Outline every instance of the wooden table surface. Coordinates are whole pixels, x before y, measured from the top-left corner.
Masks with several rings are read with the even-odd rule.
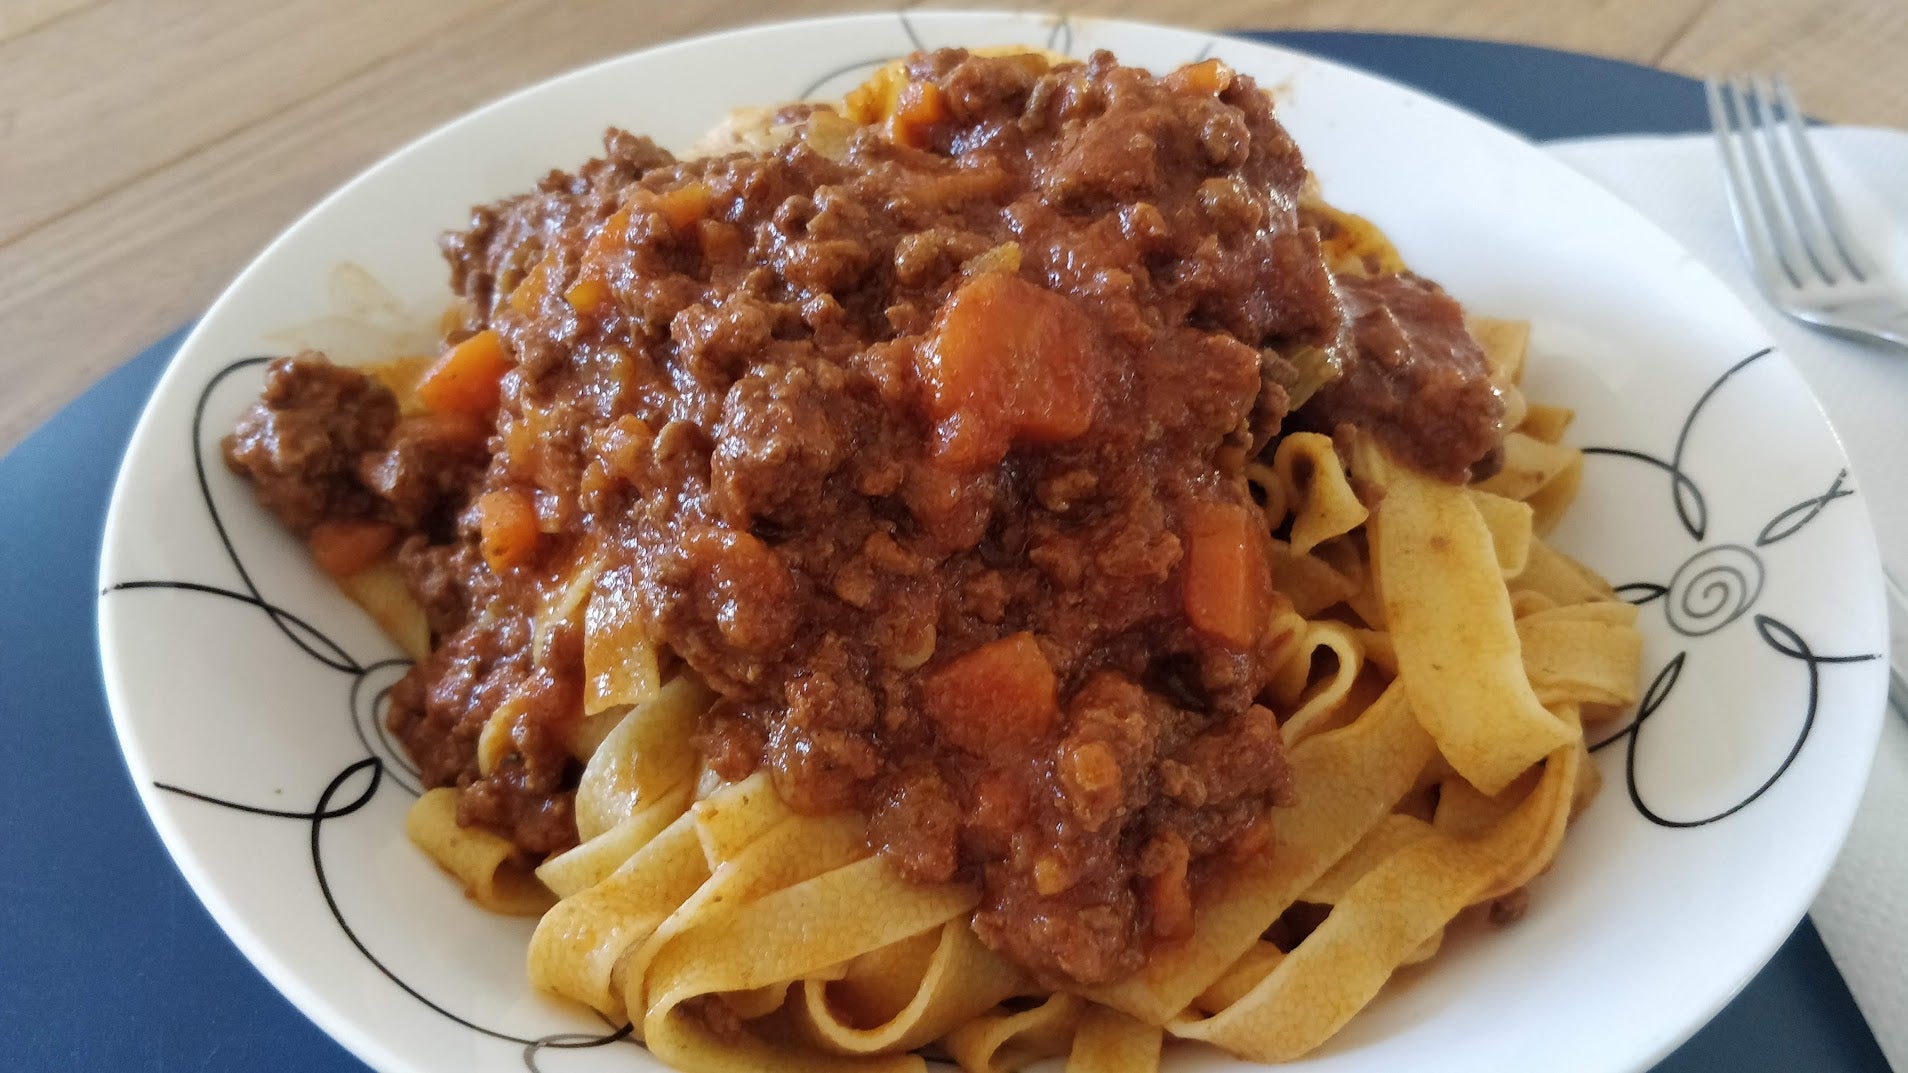
[[[199,313],[255,252],[313,202],[370,163],[436,125],[500,94],[581,64],[684,35],[764,19],[893,6],[893,0],[714,0],[671,4],[639,0],[0,0],[0,385],[0,451],[9,447],[86,386],[169,330]],[[1082,0],[1067,9],[1203,27],[1334,28],[1434,33],[1526,42],[1610,56],[1696,75],[1754,69],[1787,71],[1811,111],[1834,121],[1908,127],[1908,79],[1900,76],[1899,57],[1908,53],[1908,2],[1890,0]]]

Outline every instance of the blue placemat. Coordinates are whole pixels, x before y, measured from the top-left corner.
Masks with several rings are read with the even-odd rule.
[[[82,1070],[319,1073],[361,1073],[365,1068],[296,1011],[237,953],[188,889],[144,816],[116,749],[97,669],[94,584],[101,529],[113,477],[135,419],[184,331],[162,340],[86,393],[0,461],[0,706],[16,760],[0,780],[0,844],[7,854],[0,898],[0,1068],[29,1073]],[[1648,68],[1536,48],[1424,37],[1297,32],[1252,35],[1366,68],[1454,101],[1535,138],[1695,130],[1706,121],[1697,83]],[[1751,985],[1705,1029],[1658,1067],[1658,1073],[1888,1073],[1886,1063],[1812,926],[1805,921]]]

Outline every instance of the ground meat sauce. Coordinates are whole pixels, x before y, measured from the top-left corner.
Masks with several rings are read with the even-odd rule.
[[[551,173],[533,193],[485,207],[444,244],[469,333],[494,330],[513,361],[482,457],[436,414],[398,419],[389,392],[312,354],[277,362],[225,457],[294,530],[335,518],[378,518],[404,531],[397,555],[433,627],[433,653],[393,692],[389,723],[432,784],[463,787],[461,820],[495,828],[535,855],[574,843],[572,735],[583,705],[580,625],[535,626],[550,591],[588,563],[596,590],[630,600],[653,639],[717,690],[698,737],[706,763],[729,779],[763,766],[797,810],[863,809],[876,850],[914,881],[974,881],[984,894],[974,924],[983,940],[1050,982],[1104,983],[1135,970],[1151,945],[1185,936],[1197,883],[1270,839],[1268,808],[1290,796],[1275,714],[1259,703],[1274,646],[1268,536],[1242,476],[1248,458],[1277,437],[1293,375],[1279,354],[1326,349],[1351,371],[1319,398],[1321,423],[1419,422],[1438,431],[1396,441],[1431,471],[1458,473],[1494,447],[1495,402],[1449,298],[1413,279],[1334,282],[1296,208],[1305,165],[1261,90],[1214,62],[1159,79],[1098,54],[1081,66],[943,51],[913,57],[886,117],[851,128],[832,112],[786,112],[779,146],[684,162],[619,131],[578,174]],[[484,558],[485,509],[498,493],[535,507],[535,546],[509,566]],[[513,705],[510,755],[486,776],[476,766],[477,734],[502,704]]]
[[[330,365],[320,355],[308,353],[268,364],[259,402],[249,409],[235,433],[224,442],[224,456],[232,468],[251,477],[260,501],[296,532],[305,533],[324,520],[372,514],[378,501],[359,479],[357,471],[359,460],[381,449],[398,422],[398,405],[392,394],[359,372]]]
[[[1323,386],[1296,417],[1296,424],[1329,432],[1343,423],[1371,430],[1392,449],[1431,473],[1456,482],[1485,477],[1497,468],[1503,407],[1482,349],[1465,326],[1461,307],[1434,283],[1409,274],[1372,277],[1344,276],[1337,281],[1353,325],[1354,346],[1348,349],[1339,376]]]

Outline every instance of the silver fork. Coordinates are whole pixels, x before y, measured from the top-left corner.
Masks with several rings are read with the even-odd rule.
[[[1854,337],[1885,341],[1908,349],[1908,299],[1854,235],[1812,149],[1794,93],[1784,77],[1737,76],[1706,81],[1708,105],[1723,164],[1733,219],[1760,288],[1779,310],[1804,323]]]
[[[1908,299],[1854,236],[1809,141],[1795,96],[1786,78],[1737,77],[1706,80],[1708,106],[1723,165],[1733,219],[1760,288],[1779,310],[1807,324],[1849,335],[1908,346]],[[1908,654],[1908,593],[1891,572],[1884,572],[1894,636],[1891,651],[1889,704],[1908,718]]]

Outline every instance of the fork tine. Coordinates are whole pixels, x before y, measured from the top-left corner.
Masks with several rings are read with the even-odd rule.
[[[1844,267],[1837,262],[1833,241],[1800,189],[1788,152],[1784,150],[1781,126],[1777,122],[1772,92],[1765,77],[1748,76],[1747,81],[1749,90],[1747,107],[1754,112],[1756,137],[1775,177],[1775,185],[1786,212],[1786,218],[1792,222],[1804,260],[1793,264],[1798,273],[1811,266],[1823,281],[1831,285],[1840,281]]]
[[[1705,91],[1713,129],[1722,163],[1732,216],[1738,233],[1748,253],[1758,281],[1766,291],[1776,291],[1785,280],[1793,285],[1794,280],[1777,255],[1763,217],[1754,207],[1753,194],[1739,150],[1740,131],[1735,128],[1725,104],[1723,84],[1716,78],[1705,79]]]
[[[1784,124],[1792,153],[1797,159],[1814,205],[1840,258],[1857,280],[1865,282],[1877,272],[1875,263],[1854,236],[1842,214],[1839,203],[1827,182],[1804,125],[1795,95],[1787,78],[1779,75],[1774,80],[1775,92],[1785,114]]]
[[[1754,206],[1768,233],[1783,269],[1791,283],[1799,287],[1803,284],[1807,267],[1794,227],[1775,195],[1765,155],[1767,147],[1758,136],[1748,106],[1744,79],[1730,78],[1726,84],[1725,100],[1728,105],[1754,196]]]

